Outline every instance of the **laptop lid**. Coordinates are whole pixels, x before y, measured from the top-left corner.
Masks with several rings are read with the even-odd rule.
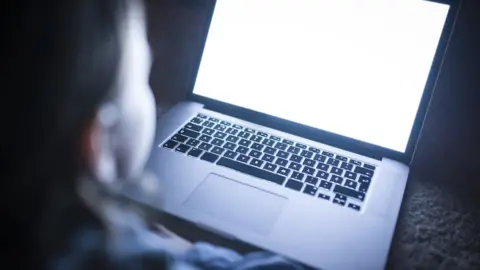
[[[411,161],[431,96],[433,92],[458,9],[458,3],[453,1],[393,0],[218,0],[212,4],[205,30],[205,41],[193,74],[189,98],[204,104],[207,108],[316,141],[375,158],[389,157],[407,163]]]

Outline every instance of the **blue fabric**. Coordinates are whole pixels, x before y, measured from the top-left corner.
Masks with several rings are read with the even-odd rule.
[[[133,222],[126,228],[106,232],[98,229],[86,228],[80,230],[72,237],[70,247],[56,256],[49,268],[62,270],[87,269],[155,269],[190,270],[205,269],[266,270],[273,269],[278,270],[303,269],[300,266],[280,256],[267,252],[258,252],[242,255],[232,250],[220,247],[204,242],[195,243],[190,249],[180,252],[172,245],[171,238],[163,236],[151,231],[140,223]]]
[[[178,261],[189,263],[187,264],[197,267],[192,269],[234,269],[239,270],[262,269],[266,270],[273,269],[279,270],[298,269],[302,268],[280,256],[265,252],[257,252],[248,254],[244,256],[237,253],[231,250],[215,246],[208,243],[197,243],[184,255],[182,260]],[[181,268],[173,268],[176,269],[183,269]]]

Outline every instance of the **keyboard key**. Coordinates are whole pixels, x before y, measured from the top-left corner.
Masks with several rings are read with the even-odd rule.
[[[222,140],[216,138],[212,140],[211,144],[218,146],[222,146],[225,142]]]
[[[295,170],[292,174],[291,178],[302,181],[305,175],[303,173],[295,172]]]
[[[297,155],[291,155],[290,160],[291,161],[295,162],[300,163],[302,162],[303,158]]]
[[[353,169],[353,164],[345,163],[347,162],[342,162],[341,166],[340,167],[340,168],[350,171]]]
[[[335,167],[332,167],[330,171],[330,173],[335,174],[341,176],[343,174],[343,170]]]
[[[237,135],[242,138],[247,139],[250,137],[250,133],[244,132],[246,131],[242,131]]]
[[[280,158],[277,158],[276,162],[274,163],[281,166],[286,166],[288,163],[288,161],[284,159]]]
[[[263,165],[264,161],[259,160],[254,158],[254,159],[251,160],[250,164],[257,167],[261,167]]]
[[[261,158],[259,157],[263,154],[260,152],[255,150],[251,150],[249,154],[249,156],[256,158]]]
[[[310,185],[306,185],[303,191],[303,193],[308,194],[314,196],[315,196],[315,195],[317,191],[317,187]]]
[[[335,159],[345,162],[349,159],[343,156],[337,155],[336,155]]]
[[[231,126],[231,123],[224,121],[219,122],[223,125],[227,126]]]
[[[263,144],[271,147],[272,146],[275,144],[275,141],[268,139],[264,139],[262,143]]]
[[[178,145],[175,149],[176,152],[185,153],[190,149],[190,146],[188,146],[184,144],[179,144],[181,145]]]
[[[196,117],[192,119],[191,122],[191,123],[198,124],[202,123],[203,120],[200,118]]]
[[[250,159],[251,158],[242,154],[236,158],[238,159],[236,160],[247,163]]]
[[[198,132],[186,129],[181,129],[178,133],[182,135],[184,135],[191,138],[197,139],[200,135],[200,133],[198,133]]]
[[[343,183],[343,178],[335,175],[332,175],[331,179],[330,180],[330,181],[340,185]]]
[[[316,176],[322,179],[328,179],[329,175],[329,174],[323,171],[318,171]]]
[[[323,151],[322,154],[328,157],[334,157],[334,154],[326,151]]]
[[[207,119],[207,116],[203,114],[198,114],[197,117],[203,119]]]
[[[360,200],[361,201],[363,201],[365,198],[365,194],[361,192],[356,191],[352,189],[341,186],[340,185],[336,185],[333,190],[333,192],[344,195],[345,196]]]
[[[280,150],[286,150],[288,146],[289,145],[280,142],[276,142],[278,143],[275,145],[275,149],[276,148]]]
[[[226,150],[220,147],[216,146],[211,150],[212,153],[220,155]]]
[[[207,152],[205,152],[201,157],[200,159],[203,160],[213,163],[219,158],[219,156],[215,154]]]
[[[220,121],[218,119],[211,117],[210,116],[209,121],[211,121],[215,123],[219,123]]]
[[[299,143],[296,143],[295,146],[302,149],[307,149],[307,146],[303,144]]]
[[[255,133],[255,130],[249,128],[245,128],[245,131],[249,133]]]
[[[238,137],[231,135],[229,135],[226,139],[226,141],[234,143],[236,143],[239,139]]]
[[[357,185],[357,182],[350,180],[347,179],[344,185],[344,186],[349,188],[356,189]]]
[[[185,125],[185,128],[198,132],[202,130],[203,128],[202,126],[191,123],[189,123]]]
[[[350,203],[348,204],[348,208],[355,209],[353,210],[360,211],[361,210],[360,206]]]
[[[340,195],[340,197],[338,193],[334,198],[333,201],[333,202],[342,206],[344,206],[346,202],[346,198],[347,197]],[[343,199],[344,197],[345,199]]]
[[[275,158],[274,156],[268,154],[264,154],[262,158],[262,160],[269,162],[273,162]]]
[[[240,145],[245,147],[249,147],[252,142],[248,140],[244,139],[242,139],[237,143]]]
[[[288,180],[285,186],[285,187],[295,190],[300,191],[302,189],[303,185],[303,183],[298,181],[293,180],[289,179],[291,180]]]
[[[309,175],[307,175],[305,182],[313,185],[317,185],[318,182],[318,178],[313,177]]]
[[[214,136],[215,137],[220,139],[224,139],[227,135],[228,134],[218,131],[217,131]]]
[[[228,150],[224,155],[224,157],[230,158],[233,159],[238,155],[238,153]]]
[[[237,153],[246,154],[248,153],[249,149],[245,147],[241,146],[239,146],[236,150]]]
[[[229,142],[227,142],[223,147],[226,149],[234,151],[237,146],[236,144]]]
[[[276,169],[277,167],[278,166],[270,163],[266,163],[264,167],[265,170],[266,168],[266,170],[274,172]]]
[[[203,153],[203,151],[197,148],[192,148],[194,149],[191,149],[188,153],[189,156],[198,157]]]
[[[329,195],[325,195],[325,194],[320,193],[319,192],[318,197],[325,200],[330,200],[330,196]]]
[[[363,167],[371,170],[375,170],[376,167],[368,164],[364,164]]]
[[[312,147],[309,147],[309,151],[310,151],[317,154],[320,153],[320,150],[316,148]]]
[[[333,185],[332,183],[324,180],[323,179],[320,183],[320,187],[325,189],[330,190]]]
[[[270,135],[270,139],[276,141],[281,141],[281,138],[280,138],[276,136]]]
[[[355,173],[350,172],[346,171],[344,176],[347,178],[349,178],[355,180],[356,180],[357,174]]]
[[[359,161],[355,161],[357,160],[350,159],[349,163],[353,164],[357,166],[361,166],[362,163]]]
[[[291,162],[288,168],[298,171],[300,171],[300,170],[302,166],[302,165],[299,164],[294,162]]]
[[[227,133],[232,135],[236,135],[238,132],[238,130],[234,128],[231,127],[227,129],[226,132]]]
[[[235,124],[233,124],[233,126],[234,128],[242,130],[244,128],[242,126]]]
[[[371,178],[361,175],[359,178],[358,182],[360,183],[359,191],[365,193],[367,192],[371,182]]]
[[[178,143],[174,141],[170,140],[169,140],[163,144],[163,147],[173,149]]]
[[[335,166],[338,167],[340,162],[339,160],[336,160],[332,158],[329,158],[326,163],[329,165]]]
[[[371,178],[366,176],[360,175],[362,176],[360,176],[358,181],[361,183],[369,183],[370,185],[371,179]]]
[[[313,155],[313,153],[307,150],[303,150],[301,153],[301,157],[302,156],[306,158],[311,158]]]
[[[285,139],[284,138],[282,142],[285,144],[289,145],[293,145],[294,143],[295,142]]]
[[[209,141],[213,138],[207,135],[202,135],[197,139],[204,142],[208,142],[206,143],[211,142]]]
[[[289,169],[283,167],[279,167],[278,171],[277,172],[277,173],[282,175],[287,176],[289,175],[290,171]]]
[[[207,143],[204,142],[202,143],[197,147],[202,150],[207,151],[213,146]]]
[[[267,134],[263,132],[258,131],[257,134],[258,135],[264,137],[268,137],[268,134]]]
[[[258,136],[256,135],[252,135],[250,138],[251,141],[258,142],[258,143],[262,141],[263,137]]]
[[[171,139],[177,141],[181,143],[183,143],[188,140],[188,137],[184,136],[180,134],[178,134],[174,135]]]
[[[302,171],[302,172],[310,175],[314,175],[316,170],[315,169],[311,167],[305,166]]]
[[[259,151],[263,150],[264,146],[264,145],[257,143],[253,143],[251,147],[253,149]]]
[[[213,128],[218,131],[222,131],[222,132],[226,130],[226,127],[225,126],[221,124],[218,124]]]
[[[323,163],[318,163],[317,168],[318,169],[325,171],[329,171],[327,170],[331,167],[330,166]]]
[[[203,126],[210,129],[211,128],[215,126],[215,123],[210,121],[205,121],[203,124]]]
[[[276,183],[281,185],[285,182],[285,177],[266,171],[249,165],[225,158],[220,158],[220,159],[217,164],[218,165],[226,167],[255,177]]]
[[[303,164],[304,165],[312,167],[315,167],[316,162],[310,159],[306,158],[305,157]]]
[[[374,171],[364,168],[360,167],[357,166],[354,170],[355,173],[357,173],[365,175],[371,177],[373,176]]]
[[[276,155],[277,157],[287,159],[289,157],[289,153],[282,151],[278,151],[278,153]]]
[[[206,128],[201,132],[204,134],[209,135],[213,135],[215,132],[215,130],[207,128]]]
[[[200,141],[192,138],[193,139],[189,139],[186,144],[194,147],[197,147],[198,144],[200,144]]]
[[[290,146],[287,151],[288,152],[294,154],[298,154],[300,151],[300,149],[296,147],[292,146]]]
[[[370,184],[368,183],[360,183],[359,190],[361,192],[366,193],[368,190]]]
[[[270,155],[274,155],[275,154],[277,150],[274,148],[270,147],[266,147],[263,152]]]
[[[319,154],[316,154],[314,158],[314,160],[321,162],[325,162],[327,157]]]

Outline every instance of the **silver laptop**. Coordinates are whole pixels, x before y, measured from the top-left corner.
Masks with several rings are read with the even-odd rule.
[[[205,43],[199,55],[188,100],[173,107],[159,119],[156,137],[157,143],[149,164],[162,181],[164,211],[229,238],[236,239],[280,254],[314,268],[329,269],[383,269],[385,265],[409,173],[410,164],[453,26],[457,5],[450,1],[394,0],[217,0],[205,26]]]

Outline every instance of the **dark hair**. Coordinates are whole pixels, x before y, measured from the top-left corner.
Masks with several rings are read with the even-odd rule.
[[[62,193],[64,197],[75,196],[75,178],[82,169],[81,140],[82,133],[95,116],[99,106],[114,94],[113,90],[121,54],[119,23],[124,13],[127,0],[48,0],[44,1],[24,0],[7,0],[1,12],[0,21],[2,38],[1,45],[0,72],[3,95],[0,110],[2,131],[0,133],[0,163],[2,174],[2,220],[11,223],[13,227],[29,240],[28,228],[35,226],[52,196]],[[13,236],[15,243],[25,245],[16,234],[3,230],[7,234]]]

